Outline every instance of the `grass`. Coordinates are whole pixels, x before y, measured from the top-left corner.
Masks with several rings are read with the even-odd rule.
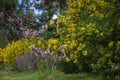
[[[84,73],[70,74],[65,74],[61,72],[57,71],[53,71],[48,75],[45,74],[47,73],[43,73],[35,72],[27,73],[13,72],[4,72],[0,71],[0,80],[100,80],[100,76],[94,74]]]
[[[1,70],[0,75],[0,80],[38,80],[38,76],[37,78],[38,74],[37,72],[27,73],[13,72],[2,72]]]

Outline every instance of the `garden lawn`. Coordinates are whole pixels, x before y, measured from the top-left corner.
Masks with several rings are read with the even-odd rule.
[[[46,74],[41,73],[41,74],[38,72],[25,73],[15,72],[4,72],[0,71],[0,80],[100,80],[100,76],[94,74],[84,73],[70,74],[65,74],[61,72],[56,71],[50,72],[52,73],[47,76],[46,75]],[[42,76],[39,75],[43,74],[42,75]]]

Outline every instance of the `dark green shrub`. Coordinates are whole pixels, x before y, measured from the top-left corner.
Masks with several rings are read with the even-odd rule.
[[[78,73],[79,71],[78,65],[75,63],[72,62],[74,61],[65,62],[67,61],[62,60],[58,62],[57,65],[57,69],[58,69],[62,71],[67,74],[72,73]]]

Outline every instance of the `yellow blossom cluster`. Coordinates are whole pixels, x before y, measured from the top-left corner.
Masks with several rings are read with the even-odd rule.
[[[50,20],[49,24],[52,28],[53,27],[55,26],[55,22],[52,20]]]
[[[51,55],[53,55],[57,53],[55,52],[59,50],[59,48],[60,44],[58,39],[52,38],[51,37],[48,41],[48,48],[51,49]]]

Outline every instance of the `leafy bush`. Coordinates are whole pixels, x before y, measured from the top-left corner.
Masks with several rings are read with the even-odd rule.
[[[73,61],[66,62],[65,60],[60,60],[62,61],[58,61],[57,65],[57,69],[58,69],[67,74],[72,73],[78,73],[80,71],[77,64],[75,63],[73,63]]]

